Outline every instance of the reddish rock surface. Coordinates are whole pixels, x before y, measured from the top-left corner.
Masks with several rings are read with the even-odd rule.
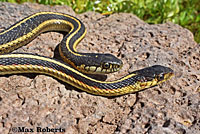
[[[175,77],[161,85],[143,91],[135,94],[130,94],[118,97],[108,98],[99,96],[95,96],[79,90],[69,85],[48,76],[42,75],[30,76],[22,75],[0,76],[0,133],[13,133],[15,127],[19,127],[32,128],[36,134],[37,127],[47,128],[60,128],[65,130],[65,133],[74,134],[96,133],[101,134],[113,133],[120,134],[139,134],[143,133],[156,134],[195,134],[200,133],[200,45],[194,41],[192,33],[188,30],[172,23],[153,25],[147,24],[133,15],[124,13],[110,15],[109,17],[105,17],[98,13],[90,12],[78,15],[73,12],[72,9],[66,6],[55,6],[53,7],[35,4],[25,4],[21,5],[5,3],[0,3],[0,29],[4,29],[18,20],[36,12],[45,11],[55,11],[74,15],[83,21],[88,31],[86,36],[78,46],[78,50],[82,52],[92,52],[111,53],[120,58],[124,64],[122,70],[117,73],[108,75],[108,80],[112,80],[123,76],[129,72],[149,66],[157,64],[163,65],[172,68],[175,72]],[[53,57],[55,48],[62,38],[61,34],[51,32],[43,34],[27,45],[14,52],[29,52],[47,56]]]

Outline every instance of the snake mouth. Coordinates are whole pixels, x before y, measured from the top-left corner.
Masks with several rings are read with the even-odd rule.
[[[170,72],[170,73],[165,74],[165,78],[164,79],[165,81],[170,79],[175,75],[174,72]]]
[[[78,70],[87,74],[106,74],[113,73],[119,71],[122,67],[122,65],[116,65],[118,64],[114,65],[109,65],[113,67],[105,68],[104,68],[101,66],[90,66],[82,65],[76,68],[78,69]]]
[[[81,72],[88,74],[103,74],[101,75],[106,74],[113,73],[118,71],[122,68],[123,64],[124,63],[120,60],[116,62],[114,61],[100,62],[100,64],[98,60],[98,62],[91,63],[93,62],[89,62],[90,64],[91,65],[87,65],[83,63],[80,65],[75,66],[75,68]]]

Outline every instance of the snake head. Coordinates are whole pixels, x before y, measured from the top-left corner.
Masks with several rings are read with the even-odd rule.
[[[138,75],[143,76],[144,80],[143,78],[143,81],[151,81],[156,80],[157,82],[157,84],[159,84],[169,79],[174,75],[174,71],[170,68],[159,65],[156,65],[149,67],[139,70],[132,72],[133,73]]]
[[[152,66],[152,72],[154,72],[154,77],[157,79],[158,83],[164,82],[165,81],[169,79],[174,75],[174,71],[170,68],[159,65],[156,65]]]
[[[90,54],[86,54],[90,56],[91,57],[87,59],[87,60],[86,62],[84,58],[82,61],[84,63],[81,63],[82,67],[82,69],[81,70],[86,73],[97,74],[106,74],[115,72],[120,70],[123,65],[122,61],[116,57],[110,54],[96,54],[92,53]]]

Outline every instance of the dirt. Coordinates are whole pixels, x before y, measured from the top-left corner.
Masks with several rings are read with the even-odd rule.
[[[16,131],[27,131],[37,133],[39,127],[44,131],[74,134],[88,134],[92,133],[103,134],[107,133],[124,134],[165,134],[196,134],[200,133],[200,44],[195,43],[192,32],[178,25],[169,22],[164,24],[150,25],[141,20],[134,15],[125,13],[114,14],[107,17],[97,13],[91,12],[84,13],[79,15],[74,13],[70,7],[64,6],[47,6],[27,3],[21,5],[5,3],[0,3],[0,29],[2,30],[23,18],[34,13],[42,11],[52,11],[66,13],[77,17],[82,20],[87,29],[87,35],[78,46],[78,50],[82,52],[90,52],[111,53],[121,59],[124,64],[123,68],[117,73],[108,75],[108,80],[117,79],[134,70],[157,64],[166,66],[172,68],[175,72],[175,77],[161,85],[148,89],[138,93],[125,95],[117,97],[110,98],[88,94],[49,76],[43,75],[29,76],[21,75],[0,76],[0,133],[16,133]],[[51,32],[42,34],[27,45],[14,52],[29,52],[52,57],[54,56],[54,51],[56,47],[62,39],[61,34]]]

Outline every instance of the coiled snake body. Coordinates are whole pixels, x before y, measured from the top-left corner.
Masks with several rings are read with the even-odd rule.
[[[110,54],[86,53],[80,53],[76,51],[76,46],[84,37],[86,32],[85,27],[81,21],[74,17],[66,14],[50,12],[41,12],[32,15],[16,23],[0,33],[0,53],[3,55],[0,55],[0,75],[12,74],[25,73],[40,73],[49,75],[55,77],[76,87],[87,92],[98,95],[107,96],[114,96],[121,95],[129,93],[133,93],[159,84],[164,82],[169,79],[173,76],[173,70],[167,67],[157,65],[139,70],[133,72],[122,78],[121,79],[109,82],[96,80],[86,75],[85,73],[111,73],[119,70],[122,66],[122,61]],[[14,53],[8,54],[18,48],[28,43],[38,36],[41,32],[46,32],[48,31],[62,31],[67,32],[67,34],[60,43],[59,48],[60,55],[64,61],[61,61],[48,57],[31,54]],[[68,63],[72,65],[68,65]]]

